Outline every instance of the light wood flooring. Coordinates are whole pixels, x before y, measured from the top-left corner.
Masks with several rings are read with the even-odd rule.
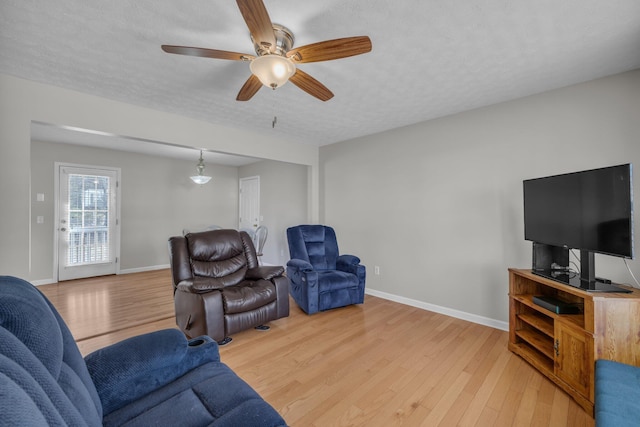
[[[270,323],[271,331],[250,330],[234,335],[232,343],[220,348],[221,359],[255,389],[283,416],[290,426],[558,426],[594,426],[594,421],[571,398],[519,358],[507,350],[507,332],[498,330],[367,295],[364,304],[306,316],[291,299],[291,316]],[[169,269],[149,272],[72,281],[38,287],[57,308],[69,326],[83,354],[131,336],[165,328],[174,328],[172,289]]]

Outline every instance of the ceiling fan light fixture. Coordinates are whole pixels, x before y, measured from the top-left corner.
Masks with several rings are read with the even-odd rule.
[[[273,89],[280,87],[285,84],[296,71],[296,66],[289,58],[275,54],[268,54],[255,58],[250,64],[251,72],[259,79],[262,84]]]
[[[202,155],[202,149],[200,152],[200,156],[199,161],[196,167],[197,171],[198,171],[198,175],[191,176],[190,179],[195,183],[201,185],[208,183],[211,179],[211,177],[209,176],[204,175],[204,169],[205,167]]]

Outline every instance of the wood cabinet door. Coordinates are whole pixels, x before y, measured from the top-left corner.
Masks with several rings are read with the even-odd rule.
[[[589,400],[592,400],[591,394],[593,381],[594,362],[593,349],[593,337],[588,333],[561,321],[555,321],[555,369],[557,377],[565,382]]]

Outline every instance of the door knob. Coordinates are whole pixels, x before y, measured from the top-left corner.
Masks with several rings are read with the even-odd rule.
[[[66,227],[65,229],[64,227],[60,229],[60,231],[65,232],[66,231]]]

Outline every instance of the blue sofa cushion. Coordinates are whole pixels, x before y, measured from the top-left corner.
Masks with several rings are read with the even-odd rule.
[[[219,362],[209,362],[189,372],[166,387],[151,393],[135,403],[121,408],[107,415],[104,420],[104,426],[144,426],[157,425],[157,420],[162,420],[162,425],[186,427],[194,426],[229,427],[233,426],[254,427],[273,427],[286,425],[283,419],[248,385],[233,373],[231,369]]]
[[[596,361],[595,384],[595,419],[597,427],[636,427],[640,425],[640,367],[633,366],[601,359]]]
[[[102,413],[101,402],[83,359],[68,328],[57,312],[37,289],[24,280],[6,276],[0,276],[0,356],[0,373],[7,375],[27,393],[50,425],[58,425],[63,422],[70,425],[101,425]],[[5,412],[7,403],[0,401],[0,413]]]
[[[47,419],[51,420],[52,416],[46,417],[40,409],[31,395],[25,391],[25,384],[17,382],[12,378],[0,372],[0,409],[2,412],[2,425],[11,426],[44,426],[48,425]],[[0,354],[0,366],[4,366],[5,360],[1,360],[5,357]],[[60,418],[56,417],[57,424],[64,421]],[[40,395],[39,400],[45,397]],[[32,388],[36,384],[31,384]],[[41,389],[36,390],[41,391]]]

